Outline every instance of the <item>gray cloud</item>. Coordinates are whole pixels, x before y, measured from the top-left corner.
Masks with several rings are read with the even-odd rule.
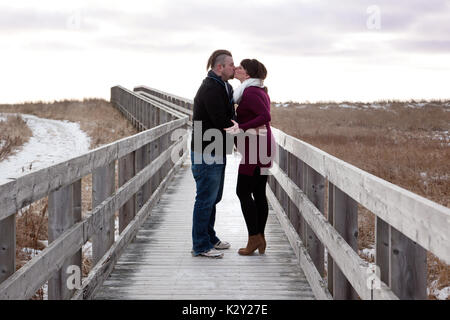
[[[246,1],[239,1],[237,6],[230,2],[210,2],[194,0],[192,1],[169,1],[165,2],[162,14],[150,11],[131,14],[125,14],[118,8],[111,6],[107,8],[87,7],[81,11],[80,30],[94,35],[83,45],[132,50],[157,51],[189,51],[194,52],[204,50],[205,46],[200,42],[220,31],[226,31],[256,49],[264,52],[290,55],[355,57],[380,54],[386,47],[395,52],[450,52],[448,44],[450,31],[450,0],[381,0],[373,2],[372,0],[322,0],[301,2],[291,1],[257,6]],[[45,30],[66,30],[68,21],[72,12],[60,12],[26,9],[17,10],[2,8],[0,12],[0,32],[35,32]],[[352,34],[374,33],[395,35],[398,40],[389,40],[382,43],[354,42],[352,48],[344,48],[336,45],[347,41]],[[366,23],[368,16],[366,11],[369,5],[379,5],[381,12],[381,30],[367,30]],[[120,27],[124,35],[95,35],[101,23],[108,23]],[[197,42],[171,43],[170,38],[191,32],[205,34]],[[65,44],[57,44],[54,49],[62,48]]]
[[[15,8],[4,7],[0,7],[0,33],[28,33],[52,30],[55,31],[65,31],[75,27],[80,31],[93,31],[97,29],[97,26],[83,18],[83,10],[61,11],[53,11],[30,8],[23,8],[19,9]]]

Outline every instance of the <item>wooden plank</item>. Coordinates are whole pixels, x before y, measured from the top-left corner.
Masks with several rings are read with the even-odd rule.
[[[183,115],[193,116],[193,111],[165,100],[158,97],[150,94],[144,91],[139,90],[135,92],[154,102],[162,104],[162,106],[166,106],[171,108],[175,111],[178,111]]]
[[[332,298],[327,288],[327,285],[317,270],[308,252],[302,242],[297,232],[287,218],[285,213],[276,198],[271,189],[267,187],[267,192],[268,198],[272,206],[283,229],[286,234],[293,249],[298,259],[298,263],[304,272],[313,291],[316,298],[320,300],[331,300]]]
[[[386,283],[389,283],[390,276],[389,275],[390,246],[390,227],[388,224],[378,217],[375,217],[376,221],[375,229],[376,239],[376,249],[375,264],[379,267],[380,275],[381,280]]]
[[[391,290],[385,283],[381,282],[380,288],[372,292],[366,283],[368,271],[370,267],[368,263],[360,258],[357,253],[353,250],[336,230],[329,224],[324,216],[308,198],[281,170],[277,170],[277,164],[274,162],[272,172],[282,188],[286,191],[291,200],[298,206],[308,224],[322,243],[327,247],[329,253],[362,299],[398,299]],[[377,275],[373,276],[378,279]]]
[[[180,119],[154,128],[135,135],[131,137],[127,137],[107,145],[103,146],[71,159],[20,177],[13,181],[0,185],[0,220],[14,214],[21,208],[33,202],[38,200],[52,192],[72,183],[91,173],[94,169],[106,165],[112,161],[122,157],[127,154],[158,138],[162,135],[184,125],[187,119]]]
[[[92,175],[92,207],[94,208],[101,204],[101,203],[115,192],[115,163],[113,162],[108,165],[95,169]],[[92,252],[93,262],[95,265],[108,250],[114,241],[114,234],[115,228],[114,215],[103,221],[101,228],[96,232],[92,238]]]
[[[296,157],[296,165],[297,167],[295,180],[292,181],[302,190],[305,190],[306,182],[306,167],[303,161],[302,161]],[[307,239],[306,238],[306,229],[307,225],[302,214],[300,210],[299,209],[300,214],[299,223],[297,231],[304,245],[306,246]]]
[[[72,185],[72,194],[73,210],[73,214],[74,224],[82,221],[82,179],[75,181]],[[82,247],[71,258],[72,265],[78,266],[80,271],[80,276],[82,272]]]
[[[380,218],[414,241],[433,253],[448,264],[450,264],[450,217],[450,209],[388,182],[347,163],[313,146],[286,134],[275,128],[271,128],[276,140],[281,146],[294,154],[340,189]]]
[[[148,202],[144,205],[120,235],[117,241],[108,251],[98,264],[93,269],[86,280],[84,281],[81,289],[74,294],[73,299],[90,299],[110,274],[116,262],[119,258],[128,244],[133,240],[142,224],[151,212],[151,209],[159,199],[166,188],[168,183],[174,174],[179,168],[185,159],[183,157],[165,178]]]
[[[49,194],[48,199],[48,239],[50,244],[57,239],[63,232],[71,228],[75,223],[73,194],[74,196],[73,185],[69,185]],[[80,267],[81,263],[79,255],[76,255],[66,259],[60,269],[53,273],[48,282],[48,300],[62,300],[69,299],[72,295],[74,291],[69,289],[67,285],[67,279],[69,275],[66,271],[69,266],[76,265]]]
[[[143,192],[143,199],[144,203],[148,201],[150,198],[152,193],[151,186],[151,181],[149,180],[144,184],[142,188]],[[144,154],[145,154],[144,161],[144,166],[146,166],[151,163],[152,159],[151,158],[151,144],[147,144],[143,146]]]
[[[170,149],[163,153],[146,168],[116,191],[116,195],[108,198],[101,205],[96,207],[86,218],[64,232],[41,253],[36,256],[25,265],[6,280],[0,284],[0,300],[6,300],[29,299],[48,279],[52,273],[60,269],[66,259],[74,255],[81,247],[84,243],[88,240],[103,226],[103,222],[113,216],[115,211],[125,204],[129,199],[129,195],[135,193],[161,166],[170,156]]]
[[[335,229],[356,253],[358,249],[358,210],[357,203],[351,198],[340,190],[336,186],[329,184],[331,188],[330,192],[333,196],[332,210],[333,216],[332,221]],[[337,300],[349,300],[356,299],[359,297],[335,262],[333,262],[333,297]]]
[[[334,296],[334,289],[333,285],[334,283],[333,279],[334,269],[334,262],[332,257],[331,254],[327,253],[327,275],[328,289],[331,295]],[[334,191],[334,187],[329,181],[328,184],[328,214],[327,216],[329,224],[333,226],[334,225],[333,221],[334,213],[334,194],[333,189]]]
[[[313,299],[313,294],[301,269],[298,265],[298,261],[273,211],[270,209],[266,229],[267,249],[264,255],[255,254],[249,257],[238,256],[237,249],[246,243],[247,233],[234,189],[225,187],[222,199],[217,208],[216,230],[218,235],[231,243],[231,249],[224,251],[224,258],[217,260],[191,256],[191,230],[192,210],[186,210],[194,205],[195,197],[195,183],[187,160],[181,169],[137,234],[135,240],[126,248],[109,277],[94,297],[96,299],[133,298],[139,295],[140,299],[150,299],[156,296],[171,299],[202,299],[207,291],[210,296],[220,297],[227,292],[229,298],[240,299],[250,299],[258,294],[266,296],[270,293],[270,298]],[[227,171],[225,175],[225,186],[234,186],[237,179],[238,157],[227,156]]]
[[[175,116],[180,119],[187,116],[180,112],[181,111],[174,110],[175,108],[168,107],[162,103],[156,104],[153,100],[153,103],[148,97],[141,94],[140,93],[131,91],[121,86],[117,86],[116,85],[115,90],[120,91],[122,95],[126,96],[127,95],[133,98],[141,101],[145,101],[148,103],[152,103],[152,106],[156,107],[174,115]],[[116,103],[121,103],[120,99],[119,101],[115,100]],[[136,118],[138,118],[139,119],[140,118],[136,116]]]
[[[15,272],[16,268],[16,262],[15,258],[16,254],[16,218],[14,214],[0,221],[0,284],[4,281]]]
[[[305,187],[307,196],[311,202],[315,205],[320,212],[325,213],[325,206],[324,208],[325,201],[325,180],[322,176],[309,166],[305,165],[306,169],[306,183]],[[317,269],[322,277],[324,274],[324,247],[310,226],[306,224],[306,247],[311,258],[314,262]]]
[[[140,172],[145,166],[145,160],[146,154],[143,146],[135,151],[135,167],[136,173]],[[135,205],[136,211],[137,212],[141,209],[144,204],[143,195],[143,187],[141,187],[135,195],[135,201],[136,201]]]
[[[131,153],[119,159],[119,165],[118,170],[119,178],[118,182],[120,187],[122,186],[136,174],[135,169],[135,152],[131,152]],[[133,194],[129,200],[119,209],[119,235],[123,231],[135,215],[136,210],[135,207],[135,195]]]
[[[427,259],[426,250],[416,243],[405,236],[394,228],[392,226],[391,231],[390,274],[390,286],[393,292],[402,300],[423,300],[427,299]]]

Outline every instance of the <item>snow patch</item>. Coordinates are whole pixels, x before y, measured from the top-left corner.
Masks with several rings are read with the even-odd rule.
[[[89,239],[82,247],[82,253],[83,257],[90,258],[92,258],[92,243]]]
[[[358,109],[358,107],[356,106],[351,105],[347,104],[341,104],[338,106],[342,108],[353,109]]]
[[[373,109],[379,109],[377,110],[381,109],[385,110],[387,109],[386,106],[379,104],[374,103],[368,106]]]
[[[26,247],[23,247],[21,251],[27,254],[30,254],[31,256],[31,258],[33,258],[38,255],[38,254],[42,252],[42,250],[35,249]]]
[[[450,294],[450,286],[445,287],[441,289],[438,289],[437,286],[438,282],[439,281],[436,280],[432,281],[430,290],[428,290],[429,295],[430,293],[434,295],[439,300],[446,300],[449,298]]]
[[[115,216],[115,233],[114,231],[115,237],[115,242],[119,236],[119,220],[118,216]]]
[[[365,248],[361,250],[361,254],[370,259],[375,259],[375,248]]]
[[[32,115],[22,114],[22,117],[32,132],[32,136],[27,143],[22,146],[22,150],[15,154],[0,162],[0,185],[15,179],[21,176],[72,158],[89,151],[90,141],[90,137],[84,132],[80,128],[79,124],[65,120],[63,121],[40,118]]]

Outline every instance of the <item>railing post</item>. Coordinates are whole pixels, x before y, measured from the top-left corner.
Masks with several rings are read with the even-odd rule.
[[[358,250],[358,209],[357,202],[350,197],[335,186],[330,183],[330,189],[329,190],[332,195],[333,200],[332,207],[332,216],[333,225],[336,230],[350,246],[352,248],[356,251]],[[339,268],[337,264],[333,261],[333,293],[334,299],[343,300],[357,299],[358,296],[353,288]]]
[[[390,273],[390,287],[395,294],[402,300],[422,300],[427,298],[427,259],[426,250],[418,244],[401,233],[391,226],[391,230]]]
[[[150,143],[150,151],[151,159],[152,161],[158,157],[161,152],[160,149],[160,139],[156,139]],[[159,170],[152,176],[151,181],[151,187],[152,193],[158,188],[160,179],[159,178],[160,174],[160,170]]]
[[[16,254],[16,218],[14,214],[0,221],[0,283],[1,283],[14,273],[16,269],[16,262],[15,258]]]
[[[81,220],[81,181],[79,180],[72,184],[64,187],[56,191],[49,193],[48,198],[48,239],[50,243],[56,240],[62,233],[70,228],[77,222]],[[66,260],[62,266],[48,281],[48,300],[65,300],[70,299],[74,292],[75,288],[69,289],[67,282],[68,277],[72,274],[67,273],[69,266],[77,266],[81,273],[81,248],[76,254]]]
[[[288,215],[292,225],[297,232],[298,234],[300,218],[300,213],[296,205],[291,201],[289,197],[288,198]],[[295,156],[289,152],[288,153],[288,177],[295,183],[296,183],[297,169],[297,160]]]
[[[331,295],[334,296],[334,281],[333,277],[334,273],[334,261],[330,253],[331,252],[328,252],[327,257],[327,277],[328,289]],[[328,221],[333,227],[334,225],[333,221],[334,215],[334,185],[328,181]]]
[[[324,189],[325,180],[322,176],[309,166],[305,164],[306,170],[306,194],[309,200],[317,207],[320,212],[324,213],[325,187]],[[324,248],[322,244],[308,224],[306,227],[306,246],[309,254],[321,276],[325,275],[324,274]]]
[[[114,162],[99,168],[95,169],[92,175],[92,207],[94,208],[115,192],[115,162]],[[108,221],[103,221],[102,227],[100,228],[99,232],[94,235],[92,240],[93,260],[94,265],[98,262],[114,242],[115,220],[113,214]]]
[[[150,119],[150,106],[148,102],[143,101],[144,105],[145,115],[145,124],[148,130],[149,129],[151,128]]]
[[[135,151],[135,174],[139,173],[146,165],[147,160],[147,156],[146,145],[145,145]],[[143,186],[136,192],[135,196],[136,204],[136,212],[137,212],[141,209],[145,202],[144,197],[144,186]]]
[[[157,117],[156,110],[158,108],[151,108],[153,109],[151,113],[151,125],[150,127],[152,128],[157,126],[157,122],[156,115]]]
[[[390,273],[389,269],[390,251],[390,225],[378,217],[375,217],[376,221],[375,228],[376,240],[375,253],[376,251],[375,262],[380,270],[380,278],[385,284],[389,285]]]
[[[296,161],[296,167],[297,167],[295,180],[294,181],[300,189],[304,192],[305,192],[305,172],[306,174],[305,168],[306,166],[303,161],[297,158]],[[297,231],[304,245],[306,246],[306,222],[304,219],[303,215],[300,211],[298,231],[297,229]]]
[[[136,173],[135,168],[135,150],[119,159],[118,171],[118,181],[119,187],[123,186],[127,181],[134,177]],[[134,194],[119,210],[119,235],[126,228],[130,221],[134,218],[136,210],[135,207],[136,199]]]

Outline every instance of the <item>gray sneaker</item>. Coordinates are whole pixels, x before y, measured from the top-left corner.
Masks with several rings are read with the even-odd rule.
[[[211,258],[223,258],[223,253],[220,252],[213,248],[212,247],[209,251],[203,252],[198,255],[203,256]]]
[[[229,242],[225,241],[220,241],[214,245],[214,248],[218,250],[229,249],[231,246]]]

